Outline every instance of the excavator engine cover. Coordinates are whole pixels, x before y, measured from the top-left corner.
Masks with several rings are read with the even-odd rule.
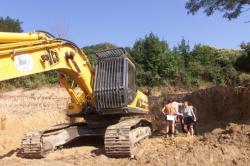
[[[94,90],[94,94],[96,106],[97,111],[102,114],[125,114],[129,113],[136,114],[137,112],[136,110],[132,110],[127,107],[133,100],[136,94],[135,73],[135,66],[132,59],[125,49],[121,48],[117,48],[115,49],[111,49],[96,53],[97,57],[97,61],[95,79]]]

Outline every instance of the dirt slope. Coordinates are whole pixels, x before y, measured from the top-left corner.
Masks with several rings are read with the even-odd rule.
[[[63,88],[57,87],[53,87],[53,91],[51,88],[45,88],[33,90],[27,90],[19,89],[9,92],[1,93],[0,96],[0,156],[9,152],[9,151],[17,149],[20,145],[21,139],[24,133],[37,129],[41,129],[56,124],[66,122],[67,120],[65,116],[65,109],[69,100]],[[63,95],[60,97],[59,95]]]
[[[247,165],[250,160],[250,125],[243,125],[231,124],[225,129],[215,129],[211,134],[207,134],[203,136],[191,137],[187,137],[183,135],[180,135],[173,139],[166,138],[162,136],[155,136],[152,138],[144,141],[139,145],[141,149],[134,160],[126,159],[121,159],[109,158],[105,156],[103,147],[99,139],[92,141],[84,139],[84,143],[80,143],[78,147],[71,146],[68,148],[60,150],[48,155],[46,159],[33,160],[23,159],[16,157],[15,153],[3,156],[0,162],[1,165],[48,165],[52,166],[67,165],[130,165],[209,165]]]
[[[50,88],[28,91],[20,90],[3,94],[0,98],[0,116],[1,120],[0,127],[0,165],[32,165],[36,166],[41,165],[57,166],[66,165],[158,165],[231,165],[248,165],[250,161],[250,126],[249,107],[249,89],[241,90],[237,96],[235,89],[212,89],[195,92],[191,94],[180,97],[185,98],[193,102],[200,112],[200,122],[199,127],[202,129],[199,136],[189,137],[179,133],[175,139],[166,138],[162,135],[158,134],[149,139],[143,141],[139,146],[141,150],[136,156],[136,159],[119,159],[106,157],[103,148],[102,138],[91,138],[83,139],[69,145],[65,148],[48,155],[46,159],[32,160],[20,158],[16,156],[17,152],[23,133],[39,128],[44,128],[51,125],[67,121],[64,110],[65,104],[69,99],[63,89],[57,88]],[[157,99],[152,108],[154,111],[158,111],[160,107],[161,99]],[[204,103],[209,103],[216,98],[216,102],[214,102],[213,107],[204,107]],[[226,101],[227,104],[220,108],[218,100]],[[10,107],[5,101],[16,104],[15,107]],[[160,122],[158,114],[155,114],[155,121]],[[44,103],[42,108],[38,103],[38,99]],[[238,117],[230,119],[231,115]],[[207,118],[214,119],[207,122]],[[235,104],[235,99],[240,105]],[[64,102],[60,104],[55,104],[61,101]],[[227,111],[222,111],[225,107]],[[247,108],[242,111],[237,111],[242,109]],[[28,102],[20,102],[24,100]],[[244,112],[243,116],[239,116]]]

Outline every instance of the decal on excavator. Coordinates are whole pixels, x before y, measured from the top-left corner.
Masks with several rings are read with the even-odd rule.
[[[32,70],[34,65],[33,59],[28,55],[30,54],[20,54],[22,55],[18,55],[14,57],[14,62],[17,69],[22,72],[28,72]]]
[[[58,61],[60,60],[57,52],[52,50],[47,50],[48,53],[41,56],[41,60],[43,63],[47,61],[48,61],[50,66],[54,65],[60,62]]]

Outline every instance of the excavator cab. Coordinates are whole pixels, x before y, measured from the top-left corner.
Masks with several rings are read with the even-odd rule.
[[[148,113],[148,99],[144,94],[137,90],[136,85],[136,75],[135,66],[134,62],[132,58],[125,49],[121,48],[112,49],[103,51],[96,53],[97,57],[97,63],[95,71],[94,95],[96,108],[97,112],[104,114],[144,114]]]

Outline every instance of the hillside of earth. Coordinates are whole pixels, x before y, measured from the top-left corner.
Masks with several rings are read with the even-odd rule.
[[[18,89],[12,91],[1,93],[0,102],[0,164],[5,166],[10,165],[49,165],[53,166],[66,165],[109,165],[113,164],[126,165],[247,165],[250,161],[250,102],[250,89],[248,86],[231,88],[227,87],[218,87],[191,92],[170,94],[158,97],[151,97],[151,117],[153,121],[155,131],[152,137],[143,141],[139,144],[140,150],[135,157],[135,159],[123,158],[108,158],[105,154],[102,138],[84,138],[70,144],[61,149],[50,154],[44,159],[24,159],[17,156],[23,134],[30,131],[69,121],[65,115],[65,110],[69,101],[69,97],[64,89],[57,86],[52,87],[44,87],[30,90]],[[166,138],[162,133],[161,116],[159,112],[163,100],[166,96],[178,101],[183,100],[188,100],[199,109],[198,134],[193,137],[189,137],[179,132],[175,138]]]

